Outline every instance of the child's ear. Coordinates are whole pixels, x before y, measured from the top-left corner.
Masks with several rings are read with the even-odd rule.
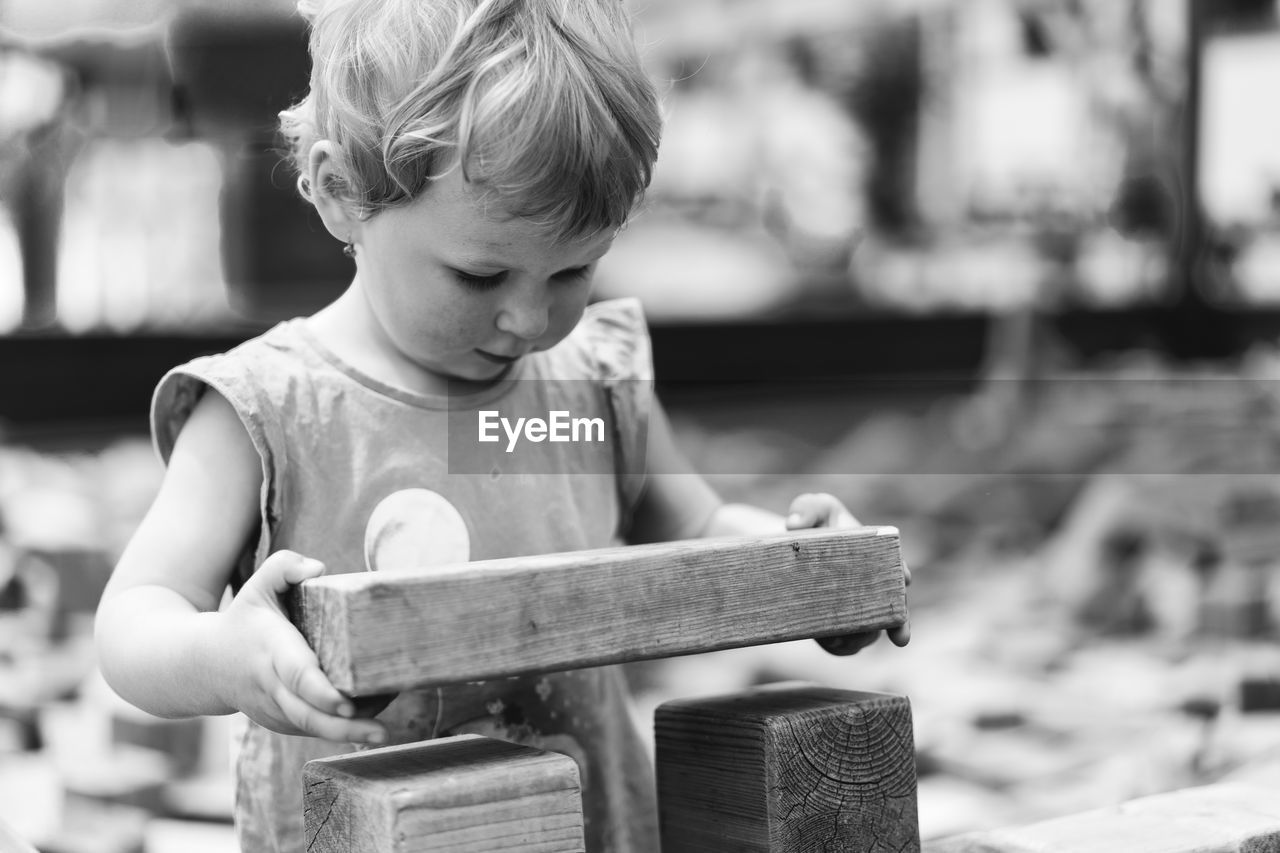
[[[307,180],[310,186],[310,197],[326,228],[332,236],[344,243],[354,242],[360,219],[355,213],[353,205],[342,190],[346,183],[344,177],[338,172],[334,155],[337,146],[330,140],[321,140],[314,143],[309,151]]]

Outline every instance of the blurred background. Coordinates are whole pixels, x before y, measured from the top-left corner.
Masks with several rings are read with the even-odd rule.
[[[651,320],[658,380],[684,447],[725,496],[782,510],[799,491],[833,491],[866,523],[898,525],[912,570],[913,643],[902,651],[881,643],[852,658],[833,658],[806,642],[633,666],[642,728],[658,701],[790,678],[910,695],[914,705],[924,838],[1054,816],[1226,777],[1280,783],[1280,478],[1280,108],[1280,18],[1275,0],[652,0],[633,4],[650,67],[662,85],[668,122],[651,196],[600,269],[597,296],[640,296]],[[308,70],[303,24],[284,0],[0,0],[0,820],[45,853],[231,851],[227,720],[159,721],[124,706],[96,676],[90,637],[92,613],[113,561],[150,501],[161,472],[146,435],[149,392],[168,366],[248,339],[280,319],[313,311],[340,292],[352,269],[301,200],[279,155],[274,114],[304,94]]]

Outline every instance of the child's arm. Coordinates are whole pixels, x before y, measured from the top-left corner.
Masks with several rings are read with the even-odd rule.
[[[794,501],[787,519],[777,514],[751,505],[725,503],[697,471],[676,444],[664,408],[654,397],[648,428],[645,490],[633,518],[629,541],[637,543],[720,536],[781,534],[788,529],[829,526],[857,526],[858,522],[836,501],[837,510],[826,503],[827,496],[801,496]]]
[[[99,605],[95,629],[100,664],[107,681],[125,700],[164,718],[240,711],[269,729],[290,734],[308,734],[338,741],[370,741],[383,734],[378,723],[345,719],[351,705],[327,680],[302,636],[286,618],[279,597],[290,585],[323,572],[321,563],[284,550],[267,558],[226,609],[218,613],[219,602],[242,546],[257,529],[262,472],[258,455],[232,407],[219,393],[206,393],[178,436],[158,495],[121,557]]]
[[[701,537],[779,534],[787,530],[821,527],[855,527],[861,525],[838,499],[828,494],[802,494],[793,500],[785,517],[751,505],[725,503],[696,471],[676,445],[664,409],[655,397],[649,423],[646,489],[633,519],[631,542],[646,542]],[[819,643],[832,654],[852,654],[875,641],[879,631],[820,639]],[[891,641],[898,646],[906,646],[910,636],[909,624],[887,631]],[[904,565],[905,581],[910,584],[910,574]]]

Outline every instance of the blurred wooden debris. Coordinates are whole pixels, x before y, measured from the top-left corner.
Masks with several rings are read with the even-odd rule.
[[[1207,635],[1221,637],[1255,638],[1267,636],[1274,628],[1272,622],[1268,570],[1225,560],[1214,568],[1200,602],[1200,628]]]
[[[7,654],[0,654],[0,715],[22,720],[33,719],[44,706],[71,696],[93,669],[95,660],[92,637],[82,632],[61,642],[52,644],[46,643],[14,648]]]
[[[1146,853],[1240,853],[1275,849],[1280,843],[1280,800],[1272,789],[1234,784],[1222,784],[1151,796],[1112,807],[1017,828],[991,830],[935,842],[925,846],[926,853],[1105,853],[1126,850],[1140,850]]]
[[[153,716],[134,708],[117,706],[111,710],[111,739],[117,746],[130,746],[144,748],[166,756],[175,777],[186,776],[194,772],[200,762],[203,743],[203,722],[200,718],[166,719]]]
[[[0,536],[0,641],[0,647],[16,649],[19,643],[48,642],[54,639],[60,629],[59,608],[61,581],[54,567],[27,552],[14,548]]]
[[[1240,710],[1245,713],[1263,711],[1280,711],[1280,675],[1272,677],[1247,677],[1240,683]]]
[[[142,853],[241,853],[234,829],[229,823],[225,824],[160,818],[150,820],[145,827]]]
[[[119,746],[101,754],[85,756],[74,764],[62,768],[64,785],[68,795],[96,802],[131,806],[154,813],[162,813],[164,809],[163,792],[165,786],[174,776],[170,762],[163,753],[140,747]]]
[[[1006,795],[981,784],[951,775],[922,775],[918,782],[918,809],[923,850],[928,853],[931,849],[930,839],[948,838],[958,834],[1010,825],[1022,814]]]
[[[36,840],[41,853],[144,853],[144,834],[149,815],[147,811],[136,807],[74,799],[68,800],[61,825],[49,835]]]
[[[235,800],[235,781],[230,773],[219,774],[203,773],[194,776],[172,780],[165,785],[162,792],[163,809],[161,813],[170,817],[202,822],[230,824],[233,820]]]

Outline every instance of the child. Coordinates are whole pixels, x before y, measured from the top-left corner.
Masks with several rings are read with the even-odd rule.
[[[587,306],[593,270],[648,185],[661,131],[656,93],[642,71],[620,1],[608,0],[331,0],[309,14],[313,71],[309,96],[282,119],[300,174],[300,189],[356,262],[356,276],[343,296],[310,318],[289,321],[223,355],[198,359],[167,374],[156,390],[152,418],[155,442],[168,467],[158,497],[122,556],[98,611],[97,636],[103,673],[124,698],[163,717],[243,711],[249,722],[238,747],[236,820],[244,852],[303,850],[301,764],[310,759],[374,745],[474,731],[572,754],[581,767],[589,851],[657,850],[652,771],[628,713],[622,677],[614,667],[403,693],[375,719],[361,719],[322,674],[311,651],[281,611],[280,593],[323,572],[375,570],[700,536],[774,533],[789,528],[858,523],[826,494],[797,497],[788,520],[752,507],[724,504],[678,453],[662,408],[645,394],[651,379],[647,333],[636,301],[623,300]],[[520,403],[606,421],[615,441],[606,455],[582,443],[539,444],[533,471],[472,466],[467,454],[486,449],[448,437],[449,414]],[[874,635],[826,642],[837,654],[855,651]],[[228,583],[236,596],[218,610]]]

